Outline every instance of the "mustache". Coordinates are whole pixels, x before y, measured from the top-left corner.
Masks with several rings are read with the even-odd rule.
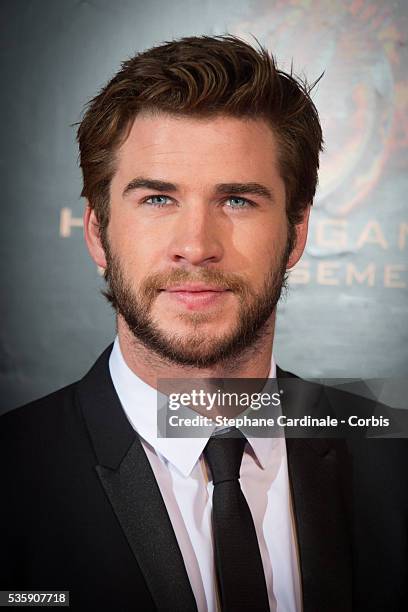
[[[203,268],[196,272],[192,272],[181,268],[174,270],[152,274],[142,282],[141,291],[148,299],[154,298],[157,293],[174,285],[186,282],[199,282],[208,283],[216,287],[226,289],[238,294],[239,296],[244,297],[248,295],[249,291],[248,287],[244,281],[236,274],[228,273],[213,269]]]

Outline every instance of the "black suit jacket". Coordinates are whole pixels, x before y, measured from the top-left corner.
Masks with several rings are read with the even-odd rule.
[[[130,425],[121,407],[109,374],[110,346],[83,379],[44,398],[8,413],[0,418],[0,461],[2,477],[2,497],[0,507],[0,590],[69,590],[72,610],[194,612],[196,604],[173,529],[150,465],[139,439]],[[299,551],[304,612],[391,611],[407,610],[408,529],[407,442],[401,439],[381,440],[358,440],[350,444],[341,439],[294,439],[286,439],[289,471]],[[334,402],[323,388],[314,387],[297,400],[325,409]],[[278,370],[281,386],[293,375]]]

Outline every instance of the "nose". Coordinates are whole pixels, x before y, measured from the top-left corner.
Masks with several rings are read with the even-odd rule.
[[[183,207],[177,216],[169,244],[168,254],[172,262],[181,263],[186,263],[195,266],[201,266],[219,262],[222,258],[224,253],[221,234],[222,228],[218,226],[215,213],[206,203],[197,203],[197,204]]]

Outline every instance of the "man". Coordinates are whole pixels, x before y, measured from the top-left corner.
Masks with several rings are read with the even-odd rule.
[[[2,417],[3,474],[1,588],[19,590],[69,590],[73,610],[228,610],[331,611],[403,609],[406,602],[406,525],[407,487],[401,487],[400,471],[406,460],[406,447],[401,440],[365,441],[357,446],[357,464],[342,440],[244,437],[235,429],[233,438],[213,428],[211,438],[159,438],[156,427],[156,391],[160,379],[196,378],[279,379],[284,390],[290,376],[277,368],[272,353],[276,308],[287,270],[297,263],[305,247],[310,208],[315,193],[322,136],[318,116],[306,85],[277,69],[268,52],[229,36],[188,38],[161,45],[130,59],[90,104],[78,131],[86,208],[84,216],[85,239],[92,258],[105,272],[107,296],[117,312],[117,338],[81,381]],[[327,396],[314,389],[296,399],[311,406],[327,407]],[[384,522],[394,520],[394,527],[384,528]]]

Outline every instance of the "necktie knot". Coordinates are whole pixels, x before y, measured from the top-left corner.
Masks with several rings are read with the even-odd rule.
[[[227,433],[211,437],[208,442],[204,450],[204,455],[212,476],[214,486],[222,482],[239,480],[240,470],[244,449],[246,442],[246,438],[235,429]]]

